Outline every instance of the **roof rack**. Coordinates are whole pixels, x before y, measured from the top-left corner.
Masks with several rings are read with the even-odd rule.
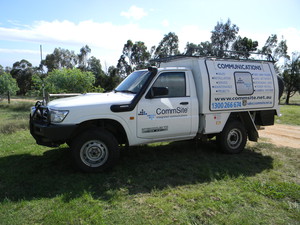
[[[244,59],[228,57],[224,57],[208,56],[199,56],[182,54],[176,55],[160,58],[155,59],[151,60],[151,62],[158,63],[167,62],[178,59],[185,58],[204,58],[211,59],[230,60],[250,61],[260,61],[275,62],[274,58],[270,55],[272,54],[265,54],[253,52],[249,52],[249,54],[261,55],[262,56],[266,57],[266,59]],[[237,51],[233,51],[225,50],[225,52],[234,53],[244,53],[246,52]]]
[[[193,56],[185,55],[179,54],[181,55],[176,55],[164,57],[162,58],[152,59],[151,62],[156,62],[158,63],[171,61],[175,59],[186,58],[199,58],[199,56]]]

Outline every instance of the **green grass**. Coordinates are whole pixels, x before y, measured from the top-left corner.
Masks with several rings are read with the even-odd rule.
[[[300,105],[281,105],[280,108],[280,113],[283,115],[280,117],[276,117],[276,123],[283,124],[296,125],[300,126]]]
[[[0,224],[194,224],[300,224],[300,149],[286,148],[277,147],[267,143],[264,139],[255,144],[248,144],[244,152],[237,155],[228,155],[220,153],[213,142],[198,144],[194,142],[161,143],[145,146],[135,147],[123,151],[118,165],[106,173],[88,174],[77,172],[72,166],[69,147],[65,146],[55,149],[36,145],[27,128],[21,128],[9,133],[0,133]],[[28,105],[18,106],[6,106],[0,104],[0,129],[5,121],[13,121],[24,116],[28,117]]]
[[[77,172],[72,167],[69,154],[69,149],[65,147],[54,149],[38,146],[34,142],[27,131],[19,131],[13,134],[0,135],[1,140],[0,175],[0,220],[2,224],[147,224],[221,224],[255,224],[259,223],[268,224],[297,224],[300,219],[300,204],[299,149],[280,148],[264,143],[260,143],[250,146],[241,155],[228,155],[220,154],[213,143],[209,143],[197,146],[194,142],[181,142],[145,147],[137,147],[123,152],[119,164],[112,170],[106,173],[98,174],[86,174]]]
[[[296,93],[290,100],[290,105],[285,105],[280,105],[280,112],[282,115],[281,117],[277,117],[276,119],[276,123],[283,124],[296,125],[300,126],[300,94]],[[285,96],[283,96],[281,100],[281,103],[283,104],[285,99]]]
[[[30,108],[33,104],[34,103],[28,102],[13,102],[10,104],[5,103],[7,102],[0,102],[0,134],[3,133],[10,134],[23,129],[28,129],[29,123],[28,123]]]

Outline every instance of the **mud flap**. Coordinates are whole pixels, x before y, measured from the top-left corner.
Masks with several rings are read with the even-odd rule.
[[[244,124],[247,131],[249,140],[252,141],[257,142],[259,135],[254,122],[249,112],[247,111],[245,112],[240,112],[239,115],[243,123]]]

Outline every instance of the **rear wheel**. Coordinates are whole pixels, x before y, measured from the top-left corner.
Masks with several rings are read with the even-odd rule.
[[[246,144],[247,138],[247,133],[243,124],[239,121],[228,121],[223,130],[217,137],[217,141],[220,149],[224,152],[226,153],[233,154],[239,153],[243,151]]]
[[[102,129],[91,129],[76,138],[72,143],[72,154],[75,165],[81,170],[85,172],[100,172],[107,169],[112,167],[115,164],[119,157],[119,153],[118,144],[114,136],[110,133]]]

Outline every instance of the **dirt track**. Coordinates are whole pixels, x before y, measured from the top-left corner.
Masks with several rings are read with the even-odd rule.
[[[22,99],[12,98],[11,101],[25,102],[34,102],[34,103],[38,100],[30,99]]]
[[[259,136],[262,137],[270,139],[270,142],[274,143],[276,145],[281,146],[285,146],[295,148],[300,148],[300,126],[283,125],[279,124],[275,124],[274,126],[270,126],[264,127],[264,130],[259,130]]]

